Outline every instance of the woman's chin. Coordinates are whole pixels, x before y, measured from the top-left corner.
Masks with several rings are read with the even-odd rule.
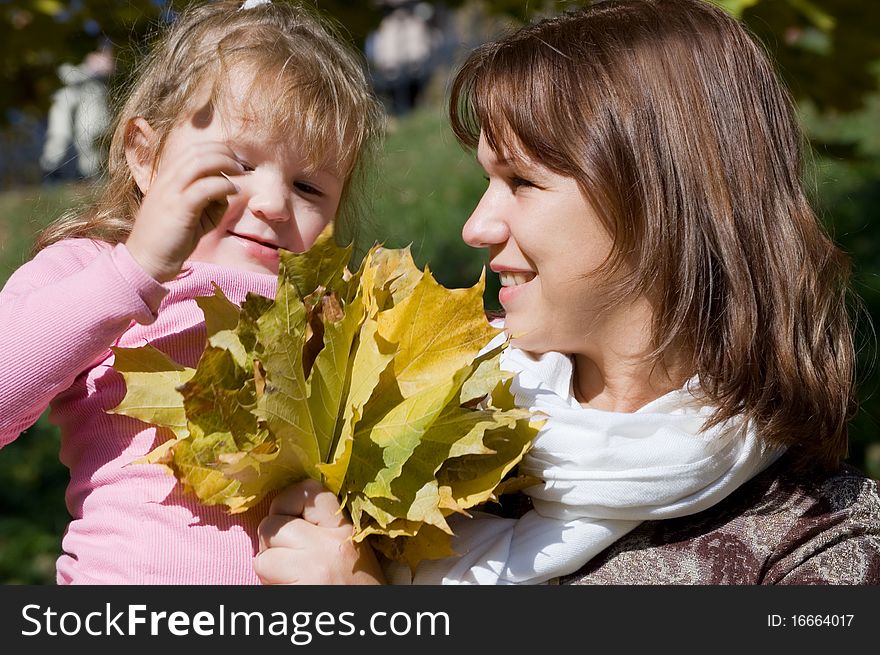
[[[505,321],[505,331],[510,339],[510,344],[519,349],[539,354],[550,351],[552,349],[547,347],[546,340],[541,338],[541,330],[535,326],[524,325],[515,320],[511,321],[506,316]]]

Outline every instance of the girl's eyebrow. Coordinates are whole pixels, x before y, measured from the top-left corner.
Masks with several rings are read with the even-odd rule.
[[[243,149],[252,149],[264,147],[263,146],[256,137],[255,139],[253,134],[250,134],[246,131],[238,130],[240,131],[224,131],[223,140],[230,145],[236,145]]]
[[[230,146],[236,146],[242,149],[246,149],[253,146],[252,142],[248,139],[246,135],[227,133],[224,137],[224,141]]]
[[[236,159],[241,163],[248,160],[248,155],[254,153],[251,151],[264,152],[272,152],[272,143],[262,143],[244,131],[235,133],[225,133],[224,142],[232,149]],[[304,160],[301,162],[304,174],[312,176],[330,177],[337,181],[345,179],[343,175],[331,165],[315,165]],[[255,158],[259,159],[261,155],[257,154]]]

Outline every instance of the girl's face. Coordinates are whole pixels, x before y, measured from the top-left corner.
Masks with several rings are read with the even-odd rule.
[[[615,324],[608,311],[599,316],[596,308],[603,298],[594,272],[610,253],[612,240],[573,178],[561,176],[536,163],[515,155],[516,149],[501,153],[492,151],[481,134],[477,154],[478,160],[488,175],[488,187],[463,229],[463,238],[470,246],[488,249],[490,269],[499,274],[502,287],[498,298],[506,313],[505,328],[519,348],[538,353],[553,351],[579,353],[590,351],[586,343],[599,344]]]
[[[276,141],[241,119],[234,110],[222,112],[203,108],[191,118],[173,129],[166,140],[159,165],[190,144],[207,141],[221,142],[227,145],[244,168],[244,173],[228,177],[241,191],[227,198],[229,205],[217,228],[202,237],[191,256],[192,260],[214,263],[249,271],[276,274],[279,266],[278,248],[300,253],[310,247],[324,228],[335,218],[345,180],[334,170],[311,171],[297,143]],[[236,76],[232,75],[230,92],[234,95],[223,105],[231,108],[244,105],[243,84],[236,84]]]

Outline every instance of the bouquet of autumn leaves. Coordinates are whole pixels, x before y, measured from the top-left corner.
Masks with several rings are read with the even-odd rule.
[[[447,289],[415,266],[408,249],[371,248],[356,273],[347,270],[352,248],[338,247],[329,228],[305,254],[281,251],[277,293],[274,300],[250,293],[239,308],[215,286],[214,295],[196,299],[205,316],[208,344],[195,370],[181,366],[153,347],[114,348],[115,368],[126,378],[127,394],[112,413],[127,415],[168,430],[174,435],[138,462],[165,465],[202,503],[226,505],[230,512],[245,512],[270,492],[309,476],[323,483],[350,513],[357,541],[368,538],[379,551],[414,568],[420,560],[451,556],[449,516],[536,481],[513,476],[513,469],[528,449],[539,425],[529,411],[514,407],[510,376],[498,365],[504,345],[479,353],[500,331],[487,323],[482,302],[484,278],[470,289]]]

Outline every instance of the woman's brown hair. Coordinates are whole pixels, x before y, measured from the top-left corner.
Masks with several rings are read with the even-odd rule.
[[[450,104],[452,127],[461,143],[475,148],[481,132],[496,153],[519,152],[559,174],[574,178],[613,238],[614,247],[603,268],[609,281],[609,305],[633,294],[644,294],[655,300],[653,362],[661,363],[665,349],[684,346],[703,393],[718,407],[709,426],[744,414],[770,444],[789,447],[801,462],[835,466],[847,453],[847,425],[854,409],[855,354],[848,310],[850,261],[823,230],[804,193],[801,177],[801,139],[791,98],[781,84],[767,54],[743,26],[720,9],[699,0],[605,0],[580,11],[541,21],[473,51],[453,80]]]
[[[170,130],[200,109],[196,104],[204,101],[204,90],[210,90],[210,107],[223,113],[226,76],[236,70],[246,70],[252,80],[249,106],[233,108],[258,129],[281,142],[295,142],[315,167],[332,166],[345,177],[337,234],[351,234],[355,230],[359,196],[356,192],[380,138],[384,121],[381,105],[369,87],[362,60],[332,22],[299,5],[281,0],[244,9],[240,0],[221,0],[195,3],[180,13],[167,31],[162,33],[135,72],[114,122],[105,181],[94,204],[83,210],[72,210],[48,227],[36,240],[34,253],[61,239],[83,237],[114,243],[126,241],[143,197],[130,172],[125,155],[129,122],[142,116],[158,134],[158,146],[152,156],[156,166]]]

